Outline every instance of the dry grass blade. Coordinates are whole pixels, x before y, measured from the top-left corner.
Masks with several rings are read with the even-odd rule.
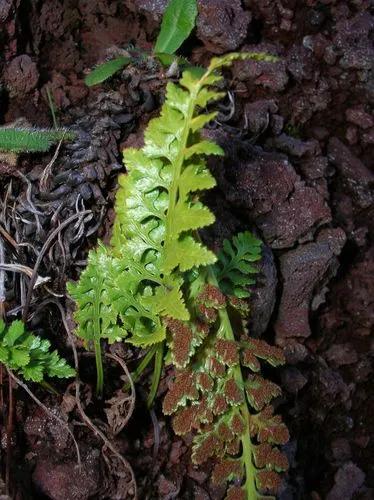
[[[45,192],[47,189],[47,182],[52,170],[52,168],[58,156],[63,140],[61,140],[58,145],[51,160],[48,164],[43,171],[39,181],[39,188],[41,192]]]
[[[131,395],[126,395],[121,388],[116,396],[105,402],[110,405],[110,408],[106,409],[105,412],[107,416],[108,422],[114,434],[115,435],[119,433],[125,426],[131,417],[135,407],[135,389],[133,381],[126,365],[122,359],[115,355],[106,353],[105,356],[115,360],[121,367],[124,371],[131,388]]]
[[[33,269],[25,265],[15,263],[13,264],[0,263],[0,271],[6,271],[17,272],[22,273],[26,275],[30,278],[33,276]],[[39,276],[37,275],[34,285],[34,289],[41,285],[47,282],[52,278],[48,277],[45,277]]]

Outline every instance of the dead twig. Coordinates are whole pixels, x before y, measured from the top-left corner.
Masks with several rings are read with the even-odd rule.
[[[62,138],[57,147],[51,160],[45,168],[42,173],[39,182],[39,188],[41,192],[45,192],[47,189],[47,182],[52,170],[52,168],[58,156],[61,146],[63,142]]]
[[[17,243],[5,229],[0,224],[0,235],[6,240],[7,240],[10,245],[13,246],[16,251],[17,251],[18,245]]]
[[[7,271],[22,273],[26,275],[31,278],[33,274],[33,270],[29,267],[21,264],[9,264],[1,263],[0,261],[0,273]],[[36,288],[42,284],[46,283],[46,282],[50,281],[51,277],[45,277],[39,276],[37,275],[34,286],[34,288]],[[1,298],[0,296],[0,300],[1,302]]]
[[[4,239],[0,238],[0,319],[3,319],[5,314],[5,310],[4,305],[6,299],[5,292],[5,273],[1,266],[5,264],[5,254],[3,240]]]
[[[61,315],[63,324],[69,339],[73,351],[74,363],[77,375],[75,382],[75,396],[78,410],[84,423],[98,436],[102,439],[104,446],[111,451],[114,456],[118,459],[129,473],[131,478],[131,482],[134,494],[134,498],[137,498],[137,487],[134,473],[132,468],[128,461],[120,454],[105,435],[92,421],[87,415],[83,409],[80,398],[80,389],[79,368],[79,362],[77,350],[69,327],[67,323],[65,313],[61,304],[57,300],[49,299],[52,302],[59,308]],[[109,354],[106,355],[117,361],[124,370],[129,379],[130,384],[133,392],[135,395],[135,388],[128,370],[124,362],[116,356]]]
[[[109,449],[112,453],[122,464],[129,473],[131,478],[131,482],[133,489],[134,498],[137,498],[137,489],[135,477],[133,470],[130,464],[116,449],[105,435],[92,421],[85,413],[81,404],[80,397],[80,382],[77,377],[75,385],[76,393],[75,395],[78,409],[81,415],[82,419],[91,430],[102,439],[105,448]],[[120,359],[113,355],[105,354],[109,357],[111,357],[117,361]],[[123,368],[124,363],[120,362],[120,364]],[[132,382],[130,376],[129,380]],[[126,371],[128,372],[126,367]],[[105,453],[104,456],[105,459]]]

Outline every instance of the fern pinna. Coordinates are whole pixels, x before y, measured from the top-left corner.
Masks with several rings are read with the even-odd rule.
[[[212,60],[207,70],[189,69],[184,72],[179,84],[169,83],[160,117],[151,120],[145,133],[144,146],[140,149],[126,149],[123,155],[128,174],[120,176],[116,204],[116,215],[112,240],[109,247],[100,246],[90,254],[88,265],[78,283],[69,285],[70,293],[77,303],[77,335],[96,346],[99,392],[102,388],[100,340],[105,338],[111,341],[122,339],[139,347],[151,346],[147,360],[154,356],[160,361],[166,345],[166,362],[175,365],[175,378],[165,398],[163,406],[164,414],[173,415],[173,425],[177,434],[195,433],[192,456],[194,463],[199,464],[211,458],[215,460],[213,480],[233,483],[227,494],[230,499],[257,499],[276,489],[279,482],[277,473],[287,468],[287,460],[274,445],[286,443],[288,431],[278,416],[273,415],[269,401],[281,393],[278,387],[260,376],[260,359],[276,367],[284,361],[281,350],[267,345],[264,341],[250,338],[239,321],[232,322],[233,317],[249,312],[245,301],[256,270],[253,264],[261,258],[261,243],[248,232],[239,234],[231,243],[227,241],[218,257],[200,242],[198,230],[215,222],[213,214],[199,199],[199,193],[215,186],[215,181],[206,165],[205,156],[224,154],[218,145],[201,137],[201,129],[217,115],[203,112],[207,105],[224,95],[212,88],[223,80],[217,70],[237,59],[252,58],[271,62],[275,58],[262,54],[231,54]]]
[[[57,351],[50,351],[51,345],[49,341],[33,334],[27,331],[23,322],[15,319],[9,326],[5,325],[4,321],[0,319],[0,363],[4,364],[7,368],[23,376],[24,380],[42,383],[46,376],[52,377],[65,378],[73,377],[76,371],[68,365],[65,359],[60,357]]]

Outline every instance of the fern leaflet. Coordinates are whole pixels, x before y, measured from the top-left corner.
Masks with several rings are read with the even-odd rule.
[[[69,366],[65,360],[58,355],[57,351],[50,351],[50,342],[25,330],[25,324],[21,321],[15,320],[8,326],[0,319],[0,361],[9,369],[19,373],[27,380],[35,382],[42,382],[46,375],[51,377],[66,378],[75,376],[75,370]]]
[[[226,295],[233,296],[240,298],[247,298],[250,294],[248,290],[249,286],[256,282],[250,276],[258,271],[251,263],[261,260],[261,241],[254,237],[249,231],[237,234],[232,241],[224,240],[222,251],[218,255],[218,261],[215,266],[214,269],[220,288]]]

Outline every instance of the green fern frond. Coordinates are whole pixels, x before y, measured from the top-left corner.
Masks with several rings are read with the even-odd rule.
[[[266,497],[265,493],[275,490],[279,481],[276,472],[286,469],[287,461],[273,445],[287,441],[287,432],[268,407],[271,399],[279,394],[279,388],[259,375],[262,359],[276,367],[283,362],[282,350],[268,346],[265,342],[242,338],[233,329],[228,304],[248,296],[247,286],[253,282],[250,276],[256,271],[252,264],[260,258],[262,244],[249,233],[243,233],[225,244],[219,260],[199,239],[198,231],[214,222],[214,216],[200,199],[201,193],[215,186],[215,181],[207,167],[206,156],[224,154],[218,145],[201,137],[201,128],[217,115],[204,113],[207,104],[219,100],[224,95],[213,88],[223,79],[217,70],[237,59],[277,60],[263,54],[230,54],[221,58],[214,58],[206,71],[193,68],[185,69],[179,84],[169,83],[160,117],[151,120],[146,130],[142,149],[125,149],[124,158],[127,174],[120,176],[115,208],[116,215],[110,248],[101,247],[90,254],[88,266],[77,285],[68,287],[77,304],[76,317],[79,336],[100,346],[100,338],[108,338],[112,328],[121,326],[125,340],[140,347],[154,344],[147,362],[155,356],[157,369],[152,383],[151,398],[156,394],[165,344],[168,349],[166,358],[176,366],[175,380],[164,400],[164,413],[174,417],[174,428],[177,434],[195,433],[192,458],[197,465],[212,457],[217,463],[213,478],[237,484],[229,487],[227,499],[258,500]]]
[[[254,280],[250,276],[258,272],[256,268],[252,263],[261,260],[261,249],[262,243],[249,232],[240,233],[231,241],[226,239],[223,244],[223,249],[218,255],[218,260],[214,269],[220,288],[225,295],[241,298],[249,297],[250,293],[248,287],[254,284]]]
[[[67,378],[75,376],[75,370],[69,366],[65,360],[58,355],[57,351],[50,351],[50,342],[26,331],[24,323],[21,321],[15,320],[8,326],[0,319],[0,362],[4,364],[7,368],[20,374],[27,380],[35,382],[42,382],[46,376],[62,378]]]
[[[103,388],[103,371],[101,349],[101,340],[106,339],[111,343],[119,340],[125,337],[126,331],[117,325],[118,314],[111,304],[115,297],[114,292],[110,293],[110,277],[121,272],[119,262],[111,256],[103,245],[99,244],[98,248],[89,252],[87,267],[82,273],[78,282],[66,284],[69,293],[79,306],[74,315],[77,325],[76,334],[84,341],[87,348],[95,349],[97,372],[97,392],[101,395]]]
[[[2,127],[0,130],[0,150],[21,153],[45,152],[49,150],[52,145],[62,140],[69,140],[74,138],[74,133],[64,129],[56,130],[42,129],[12,128]]]
[[[111,248],[107,250],[107,258],[97,265],[93,255],[86,271],[82,275],[81,281],[97,284],[101,272],[102,280],[99,290],[92,287],[102,308],[106,308],[105,299],[111,306],[111,324],[116,325],[119,320],[128,333],[126,341],[141,346],[154,344],[165,339],[166,331],[164,319],[169,318],[186,321],[190,316],[183,294],[184,272],[214,263],[217,257],[198,240],[196,231],[214,222],[214,215],[199,200],[199,193],[215,186],[215,181],[207,167],[205,157],[212,154],[223,155],[221,148],[213,142],[202,139],[200,133],[203,126],[215,117],[216,113],[204,113],[207,104],[222,98],[224,94],[212,88],[223,80],[217,71],[220,67],[228,65],[235,59],[274,59],[263,54],[230,54],[219,58],[214,58],[206,71],[194,67],[184,71],[179,84],[168,83],[166,93],[166,98],[159,117],[151,120],[145,132],[144,147],[138,150],[131,148],[124,151],[124,160],[128,174],[120,176],[115,208],[116,213]],[[100,313],[98,306],[88,305],[83,284],[69,288],[77,303],[78,336],[88,335],[97,347],[98,338],[107,337],[107,333],[97,323],[95,329],[86,327],[95,315]],[[120,271],[112,266],[115,262]]]

